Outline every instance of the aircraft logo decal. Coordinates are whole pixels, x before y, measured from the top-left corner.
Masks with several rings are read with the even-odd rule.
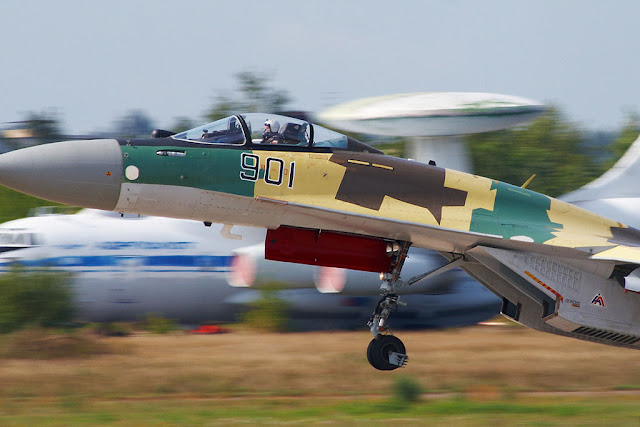
[[[591,303],[591,304],[599,307],[605,308],[606,306],[605,300],[601,292],[599,292],[592,298]]]

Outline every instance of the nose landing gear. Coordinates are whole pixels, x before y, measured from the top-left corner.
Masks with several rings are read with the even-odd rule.
[[[393,335],[387,323],[388,318],[392,311],[397,311],[398,306],[406,305],[399,301],[399,296],[394,293],[398,287],[408,286],[438,275],[457,267],[465,261],[461,254],[452,254],[454,259],[445,265],[410,279],[406,282],[400,281],[400,273],[409,249],[411,242],[396,242],[389,246],[389,253],[393,258],[390,271],[384,274],[384,280],[381,286],[382,296],[369,320],[368,324],[374,337],[369,344],[367,351],[367,359],[372,366],[379,370],[393,370],[403,366],[408,362],[408,358],[405,347],[401,340]]]
[[[397,295],[385,292],[369,321],[368,324],[374,337],[370,343],[367,350],[367,357],[370,364],[375,368],[379,370],[392,370],[405,365],[408,359],[404,345],[400,339],[392,335],[391,329],[387,324],[388,317],[392,311],[397,311],[397,306],[406,304],[399,301]]]
[[[405,347],[400,339],[392,335],[391,329],[387,324],[387,320],[392,311],[397,311],[397,307],[404,305],[394,291],[397,286],[402,284],[399,280],[401,270],[410,246],[410,242],[402,242],[390,246],[389,251],[393,258],[390,271],[384,275],[384,281],[381,286],[382,292],[382,298],[378,303],[368,323],[374,337],[369,344],[367,351],[367,359],[372,366],[379,370],[393,370],[405,365],[408,360]]]

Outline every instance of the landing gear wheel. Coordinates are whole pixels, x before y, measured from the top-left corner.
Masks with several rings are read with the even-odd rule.
[[[401,340],[392,335],[378,335],[370,342],[367,351],[367,358],[370,364],[375,368],[379,370],[393,370],[405,364],[407,359],[405,347]],[[396,361],[398,364],[390,363],[390,356],[394,353],[392,361]]]

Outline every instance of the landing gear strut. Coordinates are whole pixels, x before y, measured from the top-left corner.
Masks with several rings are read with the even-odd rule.
[[[460,254],[453,254],[453,260],[441,267],[412,278],[405,282],[400,280],[400,274],[410,246],[411,242],[396,242],[389,245],[388,251],[392,257],[391,270],[383,275],[384,282],[381,286],[382,296],[369,320],[368,324],[374,337],[367,348],[367,359],[372,366],[379,370],[393,370],[405,365],[408,360],[405,347],[401,340],[394,336],[387,322],[389,315],[405,304],[399,301],[399,297],[395,292],[397,288],[408,286],[438,275],[457,267],[465,261],[464,257]]]
[[[367,359],[372,366],[379,370],[393,370],[405,365],[408,360],[405,347],[401,340],[393,335],[390,328],[387,324],[387,320],[392,311],[397,311],[397,306],[401,306],[405,304],[399,301],[399,296],[394,293],[396,286],[400,284],[399,277],[410,245],[408,241],[403,243],[390,245],[389,252],[393,258],[390,271],[384,275],[384,281],[381,286],[382,296],[375,309],[368,323],[374,337],[367,348]]]

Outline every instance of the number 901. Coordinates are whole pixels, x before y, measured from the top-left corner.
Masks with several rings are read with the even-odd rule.
[[[267,157],[265,161],[265,171],[263,179],[266,184],[278,186],[283,184],[285,172],[285,163],[283,159],[272,157]],[[260,159],[258,155],[247,153],[246,152],[241,154],[241,164],[242,170],[239,177],[243,180],[255,182],[259,179],[260,163]],[[288,189],[293,187],[295,171],[295,162],[291,162],[287,185]]]

